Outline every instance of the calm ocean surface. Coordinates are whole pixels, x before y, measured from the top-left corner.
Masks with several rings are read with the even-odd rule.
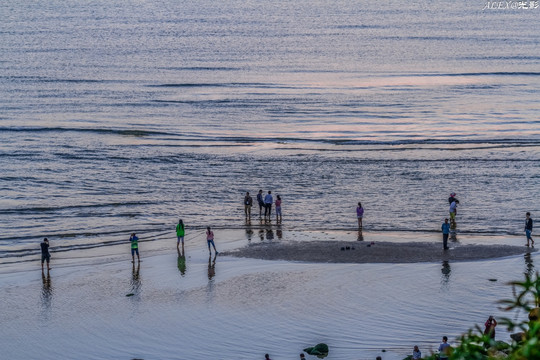
[[[459,232],[521,235],[525,210],[540,219],[540,67],[539,9],[484,10],[483,1],[434,2],[269,1],[10,1],[0,4],[0,258],[35,251],[37,241],[44,236],[54,239],[55,247],[92,246],[125,239],[131,230],[168,236],[180,216],[191,230],[206,227],[243,228],[242,198],[245,191],[271,190],[283,197],[283,227],[297,230],[354,229],[356,201],[362,201],[366,210],[365,228],[371,231],[436,231],[447,212],[447,196],[454,190],[462,203],[458,213]]]
[[[526,210],[540,221],[540,9],[486,9],[483,1],[229,1],[154,1],[3,0],[0,9],[0,262],[15,267],[37,269],[38,242],[45,236],[50,238],[54,252],[52,280],[41,280],[39,271],[4,272],[1,279],[0,348],[9,358],[168,359],[254,359],[269,351],[274,359],[294,358],[302,347],[322,341],[331,344],[330,360],[372,359],[386,349],[383,360],[403,358],[416,342],[427,355],[444,333],[453,338],[491,314],[501,316],[495,301],[511,295],[504,282],[518,279],[522,271],[534,272],[537,255],[469,263],[397,264],[302,264],[219,257],[214,269],[201,245],[193,240],[207,224],[221,229],[245,229],[242,201],[245,191],[271,190],[283,198],[283,232],[320,234],[322,230],[351,231],[356,228],[355,205],[360,200],[366,209],[364,225],[368,233],[409,232],[424,239],[427,232],[438,231],[448,209],[447,196],[454,191],[459,197],[458,226],[459,234],[486,235],[522,236]],[[101,247],[126,241],[133,230],[156,246],[174,241],[174,227],[181,216],[187,225],[188,273],[178,272],[176,254],[144,258],[140,277],[133,272],[122,247]],[[507,331],[497,328],[498,336],[507,341]]]

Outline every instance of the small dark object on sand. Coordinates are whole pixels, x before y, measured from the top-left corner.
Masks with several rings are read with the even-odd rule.
[[[487,279],[492,282],[496,282],[497,280],[498,279],[490,278],[492,279]]]
[[[371,244],[368,244],[367,247],[371,247]]]
[[[341,251],[344,251],[345,249],[345,247],[341,247]]]
[[[128,297],[134,296],[134,293],[130,293],[125,296]]]
[[[346,250],[350,250],[350,246],[346,246]]]
[[[308,347],[310,348],[303,349],[303,351],[308,353],[308,354],[312,355],[323,356],[320,358],[323,358],[327,356],[329,351],[329,349],[327,345],[323,343],[320,343],[313,347]]]

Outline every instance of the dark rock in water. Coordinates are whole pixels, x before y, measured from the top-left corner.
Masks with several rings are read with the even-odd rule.
[[[315,355],[321,358],[323,358],[327,356],[329,351],[329,349],[327,345],[323,343],[321,343],[316,345],[313,347],[309,347],[302,350],[310,355]]]
[[[344,251],[345,249],[345,247],[341,247],[341,251]]]
[[[368,243],[367,247],[371,247],[370,243],[369,245]]]
[[[387,351],[384,349],[381,350],[383,353]]]
[[[539,309],[538,307],[531,310],[528,316],[530,322],[531,321],[535,321],[539,320],[540,316],[540,307]]]
[[[517,342],[521,342],[525,340],[525,333],[523,332],[518,332],[520,333],[515,333],[510,335],[510,336],[513,340]]]
[[[487,279],[492,282],[496,282],[498,280],[496,279],[492,279],[494,278],[490,279]]]
[[[134,296],[134,293],[130,293],[125,296],[128,297]]]
[[[350,247],[348,246],[346,246],[346,250],[350,250]]]

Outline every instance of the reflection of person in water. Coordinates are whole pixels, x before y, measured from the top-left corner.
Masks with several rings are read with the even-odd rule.
[[[209,256],[208,265],[208,279],[211,280],[212,280],[215,275],[215,268],[216,260],[217,256],[214,256],[213,260],[211,256]]]
[[[363,233],[362,230],[361,226],[358,230],[357,239],[357,241],[364,241]]]
[[[278,238],[279,239],[281,240],[283,236],[283,234],[282,230],[281,225],[278,225],[276,230],[276,234]]]
[[[534,267],[535,269],[531,255],[531,253],[526,253],[525,252],[524,257],[526,268],[526,272],[529,276],[533,276],[534,274]]]
[[[52,290],[50,272],[47,270],[46,274],[42,269],[42,280],[43,284],[42,289],[42,302],[45,307],[49,307],[52,295]]]
[[[272,229],[267,229],[266,232],[266,236],[267,240],[272,241],[274,238],[274,233]]]
[[[447,284],[449,281],[451,273],[451,269],[450,265],[448,261],[443,261],[442,264],[441,272],[442,274],[442,282],[443,284]]]
[[[245,229],[246,235],[248,242],[251,242],[251,239],[254,232],[253,231],[251,224],[251,219],[249,218],[248,217],[245,221]]]
[[[133,263],[132,272],[131,286],[132,290],[131,292],[136,295],[136,294],[140,293],[141,284],[140,277],[140,264],[138,261],[137,264]]]
[[[177,260],[177,265],[180,272],[182,276],[184,276],[186,271],[186,261],[185,254],[184,245],[183,243],[181,249],[177,248],[178,257]]]

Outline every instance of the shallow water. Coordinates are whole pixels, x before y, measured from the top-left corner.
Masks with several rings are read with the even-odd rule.
[[[82,353],[84,358],[158,358],[163,359],[256,358],[269,351],[275,359],[295,357],[301,348],[324,340],[332,346],[331,359],[374,358],[383,347],[390,350],[383,359],[400,358],[417,342],[424,352],[438,342],[441,334],[453,335],[497,312],[493,302],[509,290],[485,278],[515,279],[526,265],[522,258],[473,263],[398,265],[313,265],[218,258],[215,277],[209,281],[207,260],[199,256],[188,262],[185,277],[176,270],[177,258],[169,254],[166,270],[147,259],[138,279],[133,279],[131,268],[117,263],[124,252],[113,245],[126,241],[133,230],[159,251],[165,251],[160,241],[173,238],[179,216],[186,222],[189,239],[199,241],[206,224],[220,229],[245,228],[241,203],[245,191],[271,190],[283,196],[283,232],[355,229],[355,205],[361,200],[366,210],[365,232],[407,234],[406,239],[434,236],[447,212],[447,195],[454,190],[461,202],[458,212],[458,233],[478,238],[483,235],[522,236],[524,211],[538,214],[540,168],[539,67],[537,22],[539,9],[498,11],[484,10],[485,2],[399,2],[357,4],[349,1],[195,2],[161,0],[148,2],[6,0],[0,7],[0,238],[2,323],[0,341],[3,353],[12,358],[60,358]],[[50,237],[55,267],[50,287],[33,272],[39,239]],[[90,257],[95,267],[75,266]],[[483,243],[502,239],[484,236]]]
[[[498,309],[497,300],[511,297],[511,288],[504,283],[519,278],[522,272],[534,273],[538,254],[479,262],[408,264],[308,264],[219,257],[215,260],[206,258],[203,247],[191,246],[186,249],[185,267],[178,267],[177,255],[170,254],[144,258],[139,268],[133,268],[128,260],[104,262],[84,258],[80,266],[65,266],[58,260],[49,278],[40,279],[39,271],[4,273],[0,294],[3,306],[0,336],[4,356],[11,358],[29,358],[58,359],[78,354],[90,359],[114,358],[173,359],[261,359],[266,352],[276,359],[294,358],[305,347],[321,342],[327,343],[331,350],[327,359],[372,359],[381,354],[385,360],[403,358],[417,343],[425,355],[436,348],[441,336],[446,335],[452,340],[474,324],[482,324],[489,315],[499,318],[504,314]],[[508,340],[508,332],[501,325],[497,329],[497,339]]]

